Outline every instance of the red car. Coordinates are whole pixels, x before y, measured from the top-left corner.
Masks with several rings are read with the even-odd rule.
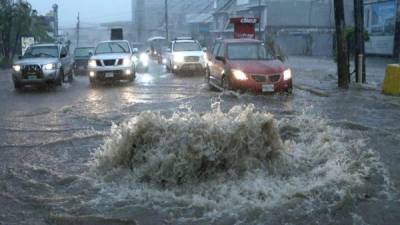
[[[212,86],[235,90],[248,90],[261,93],[271,92],[287,92],[291,93],[292,89],[292,72],[280,61],[274,58],[266,49],[264,45],[261,41],[252,39],[228,39],[224,40],[218,40],[214,45],[212,51],[209,55],[209,59],[206,77],[207,82]]]

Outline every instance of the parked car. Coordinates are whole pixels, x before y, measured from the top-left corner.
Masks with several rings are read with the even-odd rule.
[[[23,56],[19,57],[19,60],[15,61],[13,65],[12,74],[15,89],[23,88],[26,85],[54,85],[61,86],[63,82],[67,79],[71,82],[73,80],[72,61],[67,47],[60,44],[39,44],[37,45],[33,45],[28,48]]]
[[[73,66],[74,72],[75,75],[79,74],[86,75],[87,73],[88,62],[91,54],[93,54],[94,50],[94,47],[79,47],[74,49],[74,62]]]
[[[131,82],[135,79],[136,75],[135,66],[134,62],[132,49],[128,41],[121,40],[123,41],[107,41],[99,43],[96,47],[93,56],[89,59],[88,68],[89,73],[89,77],[91,84],[95,84],[99,81],[118,81],[125,80]]]
[[[166,66],[168,71],[175,73],[184,72],[198,72],[196,71],[204,72],[206,69],[206,55],[204,51],[198,41],[190,39],[177,39],[172,41],[170,50],[171,50],[168,56],[167,62]]]
[[[138,72],[148,72],[149,68],[149,63],[150,59],[149,55],[146,50],[147,50],[145,44],[141,43],[133,43],[132,46],[134,56],[133,57],[137,73]]]
[[[256,92],[292,92],[292,73],[290,69],[286,67],[283,63],[272,56],[261,41],[252,39],[228,39],[226,40],[217,40],[210,54],[206,75],[206,79],[210,86],[220,87],[224,89],[241,90],[248,90]]]

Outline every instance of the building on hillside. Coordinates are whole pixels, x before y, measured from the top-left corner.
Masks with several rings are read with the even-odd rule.
[[[272,38],[277,43],[290,55],[301,55],[328,56],[332,55],[333,41],[333,35],[335,26],[333,1],[329,0],[232,0],[215,0],[214,27],[212,31],[214,37],[233,37],[233,25],[229,23],[229,18],[234,17],[244,17],[248,16],[255,17],[260,17],[261,23],[256,29],[258,36],[263,39],[268,38]],[[346,24],[353,24],[353,6],[352,1],[345,1]]]

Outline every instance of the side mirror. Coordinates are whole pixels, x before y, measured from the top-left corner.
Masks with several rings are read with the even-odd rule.
[[[133,48],[132,51],[134,54],[139,52],[138,48]]]
[[[62,54],[61,53],[60,58],[64,58],[68,55],[66,54]]]
[[[203,48],[202,49],[203,52],[207,52],[207,48],[205,47]]]
[[[215,59],[219,61],[222,61],[225,65],[226,61],[225,57],[221,56],[216,56]]]
[[[92,57],[94,55],[93,52],[94,51],[89,51],[89,57]]]
[[[20,60],[23,59],[23,56],[18,56],[19,61]]]

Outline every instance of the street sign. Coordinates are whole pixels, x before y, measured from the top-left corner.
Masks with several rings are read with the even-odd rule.
[[[255,39],[256,37],[255,25],[260,22],[260,18],[248,17],[238,17],[236,18],[232,18],[230,19],[230,23],[234,24],[234,38],[239,38],[237,39],[246,38]]]
[[[22,55],[24,55],[28,47],[34,44],[35,42],[35,41],[34,37],[21,37],[21,44],[22,48],[21,51]]]

